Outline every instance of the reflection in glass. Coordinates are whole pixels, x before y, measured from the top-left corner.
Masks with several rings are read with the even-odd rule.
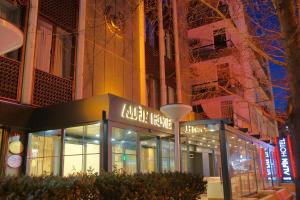
[[[169,139],[162,139],[161,141],[162,159],[162,172],[166,172],[170,171],[171,172],[175,171],[175,159],[174,161],[175,154],[175,150],[174,152],[175,147],[175,143]]]
[[[27,174],[32,176],[47,175],[53,174],[54,175],[59,175],[60,164],[60,160],[61,144],[60,145],[61,137],[61,130],[47,130],[49,131],[44,131],[32,133],[29,134],[28,148],[27,161]]]
[[[140,135],[140,152],[141,172],[144,173],[156,172],[158,168],[157,165],[157,141],[155,137],[151,136],[144,135]]]
[[[119,128],[113,127],[112,130],[112,136],[111,140],[112,144],[112,162],[113,170],[117,170],[119,172],[125,172],[130,174],[138,172],[137,171],[137,136],[136,132]]]

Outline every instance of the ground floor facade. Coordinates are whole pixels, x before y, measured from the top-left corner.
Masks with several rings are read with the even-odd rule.
[[[24,119],[13,127],[3,125],[1,131],[1,175],[17,175],[24,174],[34,176],[54,174],[52,175],[67,176],[78,172],[97,173],[101,171],[136,173],[166,172],[175,171],[175,146],[172,122],[159,111],[151,109],[112,95],[105,95],[98,97],[52,106],[45,108],[23,109],[13,114],[20,115]],[[201,121],[182,122],[180,126],[181,138],[181,171],[201,175],[208,181],[207,194],[209,198],[239,198],[273,186],[278,183],[276,164],[273,146],[260,141],[226,125],[226,121],[220,120],[199,120]],[[7,123],[6,119],[2,119],[3,123]]]

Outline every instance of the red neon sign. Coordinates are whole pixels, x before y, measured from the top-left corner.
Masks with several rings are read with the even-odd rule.
[[[290,135],[287,136],[288,146],[290,159],[291,165],[293,176],[295,179],[296,175],[295,164],[293,156],[291,141]]]
[[[277,168],[277,172],[280,178],[282,178],[282,174],[280,160],[280,156],[277,148],[274,149],[274,150],[274,157],[276,161]],[[276,137],[275,139],[275,146],[277,147],[278,143],[278,141]]]
[[[266,167],[265,162],[265,153],[264,148],[260,148],[261,157],[262,163],[262,168],[263,176],[266,177],[267,177]]]

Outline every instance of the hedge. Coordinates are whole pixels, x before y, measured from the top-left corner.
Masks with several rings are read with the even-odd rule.
[[[197,199],[206,189],[206,183],[201,176],[183,173],[161,173],[139,174],[130,175],[126,174],[108,173],[103,172],[99,175],[95,174],[78,174],[67,177],[50,176],[32,177],[27,176],[19,177],[4,177],[0,178],[0,199],[13,200],[34,200],[38,199],[49,200],[51,199],[56,200],[120,200],[190,200]]]

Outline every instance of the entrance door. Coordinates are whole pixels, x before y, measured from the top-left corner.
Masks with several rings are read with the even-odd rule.
[[[144,135],[140,135],[139,140],[140,138],[140,171],[143,173],[147,173],[156,172],[158,171],[157,152],[157,141],[155,136]]]

